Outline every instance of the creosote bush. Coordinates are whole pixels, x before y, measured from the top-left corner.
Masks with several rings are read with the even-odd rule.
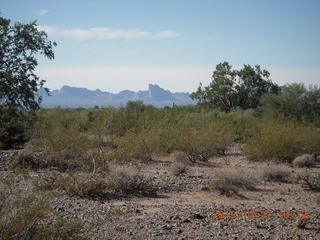
[[[178,149],[186,154],[191,162],[200,161],[208,161],[209,158],[215,155],[224,154],[227,146],[231,144],[234,139],[234,135],[231,129],[225,123],[216,121],[215,122],[203,123],[199,124],[191,122],[187,123],[183,123],[180,132],[178,147]],[[193,124],[197,126],[192,127]]]
[[[254,175],[254,173],[246,170],[240,169],[229,169],[225,168],[227,169],[220,169],[216,171],[209,185],[209,189],[212,190],[218,190],[221,194],[229,196],[233,194],[238,194],[239,190],[242,189],[250,189],[252,188],[260,182],[260,178],[258,176]]]
[[[320,133],[316,128],[309,124],[306,124],[292,120],[286,119],[265,119],[252,130],[252,136],[248,138],[244,147],[243,146],[244,154],[251,160],[261,161],[272,160],[278,162],[292,162],[293,159],[305,153],[316,155],[318,155],[320,150]]]
[[[301,167],[312,167],[315,163],[315,158],[310,154],[304,154],[300,156],[299,156],[294,159],[292,163],[293,163],[294,166]]]
[[[128,132],[125,136],[121,137],[117,143],[118,146],[116,150],[112,151],[110,155],[111,159],[114,159],[120,161],[127,161],[132,159],[136,159],[144,161],[148,161],[152,160],[152,155],[159,152],[159,139],[157,135],[152,132],[148,131],[142,131],[138,133]]]
[[[47,199],[33,194],[22,197],[15,201],[13,206],[10,205],[8,200],[9,196],[5,194],[6,196],[2,198],[3,202],[0,206],[0,239],[9,239],[18,240],[22,239],[31,240],[35,239],[44,240],[50,239],[67,240],[75,240],[86,239],[79,234],[82,228],[82,223],[78,221],[72,221],[59,218],[52,224],[48,225],[46,221],[53,213],[51,208]]]

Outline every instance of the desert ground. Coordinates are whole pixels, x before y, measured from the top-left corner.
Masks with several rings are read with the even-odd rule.
[[[89,239],[229,239],[320,239],[320,214],[319,205],[320,193],[312,191],[299,181],[295,183],[287,182],[262,181],[252,189],[242,190],[236,194],[226,196],[217,191],[209,190],[210,181],[221,168],[244,169],[251,174],[260,174],[261,164],[247,161],[242,155],[237,144],[229,148],[225,156],[212,158],[208,162],[188,164],[185,172],[177,176],[173,173],[175,159],[173,155],[165,156],[158,156],[148,162],[134,161],[125,164],[139,170],[158,191],[152,196],[118,195],[111,194],[96,198],[83,198],[68,195],[61,191],[41,191],[50,196],[50,204],[60,217],[67,219],[80,219],[84,224],[80,234]],[[60,173],[54,169],[44,169],[19,173],[15,173],[7,168],[11,157],[15,155],[18,151],[1,151],[1,170],[2,188],[7,187],[5,179],[11,179],[11,193],[12,199],[35,190],[34,180],[41,176],[49,178]],[[290,171],[296,174],[303,173],[304,169],[287,166]],[[312,171],[320,173],[320,163],[313,167]]]

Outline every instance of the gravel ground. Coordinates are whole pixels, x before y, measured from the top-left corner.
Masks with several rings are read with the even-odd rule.
[[[215,191],[205,191],[215,171],[224,168],[245,168],[257,173],[260,165],[247,162],[238,151],[233,150],[225,158],[214,158],[207,163],[190,165],[185,175],[177,176],[172,175],[173,157],[159,157],[154,161],[147,163],[134,161],[129,165],[139,169],[142,174],[147,177],[158,190],[157,196],[151,197],[143,197],[125,196],[95,200],[71,197],[63,193],[53,195],[50,200],[53,208],[64,218],[79,218],[85,222],[85,226],[82,231],[89,239],[214,239],[320,239],[320,210],[319,206],[320,193],[306,190],[299,184],[263,182],[253,191],[241,191],[239,195],[227,197]],[[0,152],[0,176],[2,180],[14,177],[12,195],[16,197],[30,192],[34,187],[34,179],[39,176],[48,176],[61,173],[46,169],[36,171],[30,171],[24,175],[15,174],[8,169],[8,161],[16,152]],[[298,220],[306,213],[308,214],[308,220],[303,228],[299,228]],[[244,211],[253,211],[254,215],[246,216]],[[225,215],[221,215],[217,215],[217,211],[224,211]],[[320,172],[319,165],[312,170]],[[291,168],[295,173],[303,170]],[[289,215],[281,215],[285,209]],[[6,187],[4,184],[0,184],[0,188]],[[267,215],[262,211],[271,211]]]

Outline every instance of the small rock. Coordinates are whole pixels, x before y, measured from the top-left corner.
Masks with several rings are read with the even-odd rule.
[[[137,209],[136,208],[135,212],[140,214],[141,212],[141,210]]]
[[[202,215],[198,213],[196,213],[192,215],[192,219],[203,219],[206,218]]]
[[[192,221],[188,218],[187,218],[182,221],[185,223],[190,223]]]
[[[166,225],[162,226],[162,229],[167,230],[171,230],[172,228],[172,226],[170,225]]]

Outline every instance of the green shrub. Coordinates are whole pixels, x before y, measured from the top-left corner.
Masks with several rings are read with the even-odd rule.
[[[68,168],[80,168],[84,170],[93,171],[98,167],[105,168],[105,148],[100,148],[99,144],[102,143],[98,136],[90,135],[88,132],[83,130],[84,126],[81,125],[81,120],[72,123],[66,122],[61,122],[57,121],[52,123],[46,128],[39,128],[30,142],[28,147],[33,151],[37,151],[46,152],[45,157],[41,159],[42,163],[47,167],[51,166],[58,167],[63,169]]]
[[[285,167],[277,165],[267,165],[269,166],[264,166],[262,169],[262,175],[263,179],[278,182],[287,182],[289,177],[290,177],[291,173],[289,169]]]
[[[16,214],[13,210],[12,212],[12,208],[8,205],[2,209],[0,223],[0,233],[1,239],[18,239],[27,238],[31,239],[36,233],[39,228],[38,224],[49,215],[50,211],[49,205],[47,200],[38,198],[34,195],[30,195],[19,199],[15,203]]]
[[[158,141],[159,151],[163,152],[164,153],[169,154],[175,151],[178,147],[179,142],[180,130],[177,126],[160,126],[159,129],[157,129],[153,130],[153,131],[156,136],[158,136]]]
[[[143,161],[147,161],[152,160],[152,156],[160,151],[159,148],[159,137],[152,132],[148,131],[142,131],[138,133],[129,132],[117,142],[118,148],[111,152],[111,158],[122,161],[127,161],[133,158],[138,159]]]
[[[83,240],[88,239],[80,235],[84,225],[80,220],[76,219],[66,219],[60,218],[52,224],[50,225],[45,226],[37,235],[39,235],[34,239],[53,240]]]
[[[32,194],[27,196],[22,197],[15,201],[13,206],[9,205],[9,201],[5,201],[10,198],[7,196],[3,205],[0,209],[0,239],[9,239],[18,240],[22,239],[31,240],[36,239],[43,240],[64,239],[68,240],[85,239],[79,235],[82,228],[80,222],[66,220],[60,219],[60,218],[51,225],[46,224],[46,219],[52,215],[52,210],[47,199]]]
[[[32,127],[33,115],[26,111],[20,110],[14,107],[0,105],[0,149],[8,149],[21,147],[29,139],[28,130]]]
[[[229,126],[222,122],[215,121],[204,124],[195,124],[195,126],[190,126],[183,124],[184,126],[181,127],[178,146],[178,150],[187,153],[188,158],[191,162],[200,161],[207,161],[211,157],[218,154],[224,154],[227,147],[231,144],[234,139],[234,135],[232,131]]]
[[[303,167],[312,167],[315,163],[315,158],[310,154],[304,154],[302,155],[297,157],[293,160],[293,164],[294,166]]]
[[[115,208],[117,209],[112,209],[107,212],[106,220],[107,218],[107,220],[112,222],[114,219],[120,217],[118,216],[123,216],[127,214],[127,211],[120,208]]]
[[[234,132],[236,137],[236,140],[243,142],[252,135],[252,130],[256,128],[259,122],[259,118],[257,116],[257,110],[253,109],[242,110],[238,108],[237,108],[228,113],[222,114],[221,118],[224,122],[228,123]]]
[[[272,119],[270,120],[263,120],[257,127],[253,129],[252,135],[247,141],[243,149],[246,156],[251,160],[263,161],[268,160],[272,160],[280,162],[291,162],[296,157],[305,153],[315,154],[319,154],[320,148],[320,132],[312,126],[291,120],[285,119]]]
[[[263,107],[263,111],[268,114],[273,116],[282,115],[295,118],[299,120],[318,121],[320,114],[319,100],[320,96],[320,87],[313,85],[307,87],[303,84],[299,83],[300,84],[294,83],[289,85],[283,86],[280,94],[268,94],[262,97],[261,100]]]
[[[228,196],[232,194],[236,194],[238,193],[240,189],[250,189],[252,188],[260,182],[260,180],[258,176],[254,175],[254,173],[241,169],[231,169],[228,168],[224,169],[220,169],[215,172],[214,179],[212,179],[209,185],[209,189],[212,190],[218,190],[220,193]]]

